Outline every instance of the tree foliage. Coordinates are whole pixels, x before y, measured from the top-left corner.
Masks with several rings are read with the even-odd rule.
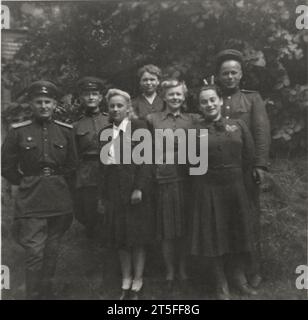
[[[61,3],[38,3],[34,6],[40,9],[39,14],[35,16],[28,14],[23,16],[23,23],[27,26],[29,37],[12,63],[5,63],[1,78],[5,85],[19,92],[32,80],[47,78],[56,82],[62,87],[64,92],[72,94],[65,99],[64,106],[71,105],[76,79],[85,75],[94,75],[105,79],[106,88],[114,86],[124,89],[135,95],[138,89],[136,74],[137,68],[146,63],[153,63],[161,66],[166,74],[181,77],[186,81],[190,91],[189,104],[192,110],[196,105],[196,94],[204,78],[215,73],[215,55],[219,50],[232,47],[243,51],[246,64],[245,77],[243,85],[246,89],[258,89],[266,100],[272,126],[274,146],[285,146],[288,150],[306,147],[307,107],[308,88],[306,81],[307,33],[297,30],[295,26],[296,15],[295,8],[302,1],[276,0],[166,0],[162,1],[117,1]],[[65,109],[59,109],[59,116],[68,119],[79,113],[71,106],[68,113]],[[16,114],[27,107],[17,103],[14,109]],[[14,112],[6,111],[6,116],[11,117]]]

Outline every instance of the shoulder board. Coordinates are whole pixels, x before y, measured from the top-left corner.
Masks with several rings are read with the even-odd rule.
[[[18,128],[30,125],[31,123],[32,125],[32,121],[31,120],[27,120],[19,123],[15,123],[11,124],[11,127],[15,129]]]
[[[256,93],[258,92],[254,90],[250,90],[243,89],[239,90],[244,93]]]
[[[58,124],[58,125],[66,127],[70,129],[73,129],[73,126],[70,124],[61,122],[57,120],[54,120],[54,123]]]
[[[102,112],[102,115],[107,116],[108,116],[108,113],[106,112]]]

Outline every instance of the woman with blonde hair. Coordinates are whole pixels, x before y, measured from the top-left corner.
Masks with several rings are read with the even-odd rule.
[[[155,214],[156,224],[156,237],[161,242],[166,271],[166,288],[167,294],[173,291],[176,279],[176,271],[178,271],[179,281],[182,282],[187,280],[186,267],[186,240],[187,210],[186,206],[187,194],[187,186],[186,182],[188,177],[186,165],[173,164],[156,164],[154,172],[155,180],[156,202]],[[184,114],[182,110],[187,92],[187,88],[184,82],[176,79],[170,79],[162,82],[161,86],[162,90],[162,95],[165,105],[164,111],[150,114],[146,117],[150,127],[153,132],[158,129],[170,129],[172,130],[165,130],[168,138],[167,132],[171,133],[178,129],[182,129],[186,130],[192,128],[194,119],[192,114]],[[174,142],[174,159],[177,159],[179,144],[178,140]],[[162,157],[166,161],[166,154],[171,150],[162,150]]]
[[[112,141],[101,141],[101,148],[108,148],[108,154],[103,164],[101,164],[101,196],[106,209],[108,238],[110,242],[118,251],[121,266],[122,278],[122,291],[120,299],[139,299],[143,283],[143,276],[146,254],[145,246],[153,240],[152,230],[153,222],[152,207],[150,199],[151,177],[151,166],[147,164],[135,164],[132,160],[130,164],[123,164],[123,154],[117,155],[118,150],[115,146],[116,139],[120,139],[120,145],[131,143],[131,150],[134,149],[135,143],[131,138],[135,130],[147,127],[144,121],[133,119],[133,114],[131,104],[131,99],[128,93],[118,89],[110,89],[106,96],[108,107],[110,125],[102,130],[100,136],[104,135],[104,130],[111,130],[112,134]],[[122,153],[127,152],[127,148]],[[109,146],[105,145],[109,142]],[[125,157],[130,156],[126,154]]]

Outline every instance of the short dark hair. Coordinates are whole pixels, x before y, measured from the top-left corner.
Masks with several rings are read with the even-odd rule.
[[[222,91],[220,87],[214,84],[209,84],[211,85],[205,85],[200,88],[199,95],[200,97],[201,92],[209,90],[212,90],[216,92],[218,97],[221,98],[223,97]]]
[[[139,79],[140,79],[145,72],[156,75],[159,80],[160,80],[162,76],[162,72],[160,68],[152,64],[147,64],[149,65],[144,65],[144,66],[138,69],[137,75]]]

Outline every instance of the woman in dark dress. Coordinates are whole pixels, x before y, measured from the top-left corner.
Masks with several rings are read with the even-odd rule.
[[[190,250],[192,254],[209,258],[216,286],[216,294],[219,299],[231,299],[224,269],[227,265],[232,280],[240,292],[244,294],[256,294],[255,290],[249,287],[243,270],[242,253],[250,252],[254,245],[251,229],[252,212],[244,185],[243,176],[243,168],[253,161],[254,154],[252,138],[245,124],[240,120],[223,119],[221,115],[221,108],[223,101],[219,89],[212,84],[201,89],[199,99],[199,108],[204,117],[198,125],[199,137],[202,129],[208,129],[208,170],[206,174],[193,177],[193,188],[191,232]]]
[[[130,164],[125,164],[123,159],[129,155],[130,158],[135,145],[131,135],[138,129],[146,128],[146,122],[139,120],[131,120],[130,115],[132,114],[130,94],[117,89],[110,89],[106,96],[108,106],[110,125],[103,129],[100,134],[101,146],[101,183],[101,195],[106,208],[108,238],[118,251],[120,260],[122,275],[122,290],[121,299],[126,299],[130,296],[133,299],[137,299],[143,285],[143,274],[145,262],[145,245],[149,244],[153,239],[153,222],[152,207],[149,196],[149,190],[151,186],[151,166],[147,164],[134,164],[133,160]],[[109,134],[112,138],[111,142],[104,138]],[[120,150],[116,146],[116,142],[119,142]],[[125,148],[131,143],[131,148]]]
[[[162,71],[155,65],[150,64],[142,67],[138,70],[138,76],[141,94],[132,100],[132,106],[134,111],[136,115],[139,119],[146,119],[146,116],[151,113],[162,111],[163,107],[163,101],[157,92],[162,74]]]
[[[187,248],[185,248],[187,232],[186,228],[187,222],[186,202],[187,198],[186,182],[188,178],[186,165],[180,165],[176,164],[156,164],[154,174],[156,183],[155,187],[156,195],[155,220],[156,218],[156,237],[162,244],[162,251],[164,259],[166,271],[166,289],[171,294],[175,283],[175,272],[179,271],[179,280],[187,280],[186,265]],[[149,114],[147,118],[149,125],[153,132],[153,136],[160,129],[167,129],[171,135],[178,129],[184,129],[184,133],[193,126],[193,115],[183,113],[181,109],[184,103],[187,90],[185,83],[172,79],[161,82],[162,96],[165,103],[165,111]],[[174,158],[176,162],[179,147],[178,143],[179,139],[174,139]],[[162,152],[162,157],[166,163],[166,158],[167,147]],[[156,151],[157,156],[157,143],[155,143]],[[167,140],[169,139],[167,133]]]

